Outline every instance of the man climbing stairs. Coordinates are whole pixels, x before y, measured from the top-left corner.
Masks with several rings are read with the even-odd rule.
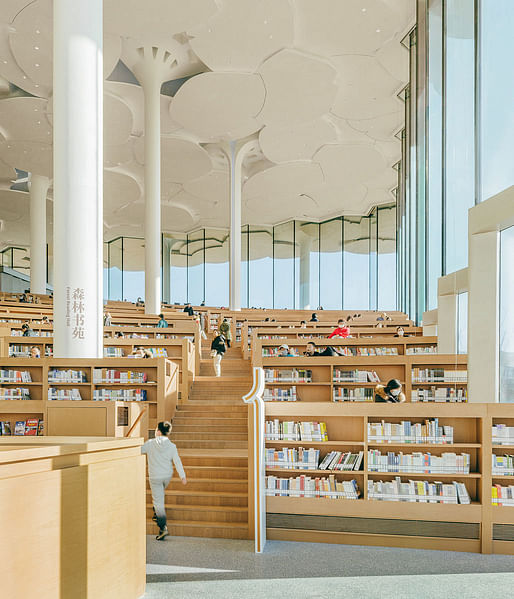
[[[170,439],[177,445],[186,473],[188,482],[185,487],[175,475],[166,492],[166,508],[168,519],[168,529],[171,535],[243,539],[249,537],[248,506],[248,407],[242,401],[242,397],[252,388],[252,374],[249,360],[244,360],[240,348],[229,348],[221,363],[222,376],[216,379],[210,352],[210,338],[203,343],[199,377],[195,379],[188,401],[177,406]],[[158,531],[152,520],[152,507],[150,490],[147,486],[147,532],[152,535]]]

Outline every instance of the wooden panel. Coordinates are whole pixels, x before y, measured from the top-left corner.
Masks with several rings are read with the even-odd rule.
[[[96,409],[89,409],[76,404],[75,406],[54,408],[49,406],[47,412],[47,434],[52,436],[61,435],[72,435],[79,436],[83,435],[96,436],[107,436],[107,419],[108,415],[106,407],[100,406]]]

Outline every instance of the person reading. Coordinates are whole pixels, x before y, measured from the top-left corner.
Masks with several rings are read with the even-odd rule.
[[[375,394],[374,401],[380,403],[401,403],[406,401],[405,395],[402,391],[402,387],[401,382],[397,379],[391,379],[385,386],[380,384],[375,387]]]
[[[327,346],[323,351],[317,351],[316,346],[314,342],[308,342],[304,354],[305,356],[312,357],[341,356],[342,354],[338,352],[335,348],[331,346]]]

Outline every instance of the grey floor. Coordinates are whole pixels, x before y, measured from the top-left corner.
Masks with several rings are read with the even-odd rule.
[[[178,598],[241,599],[287,597],[322,599],[355,596],[366,599],[480,599],[497,594],[503,597],[514,585],[514,559],[509,556],[373,547],[269,541],[263,555],[254,554],[252,541],[170,537],[164,542],[158,542],[152,537],[147,537],[147,591],[144,599]]]

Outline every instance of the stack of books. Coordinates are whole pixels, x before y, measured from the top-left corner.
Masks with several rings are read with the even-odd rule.
[[[288,388],[279,388],[275,387],[271,389],[267,387],[264,389],[263,396],[264,401],[298,401],[296,387],[294,385]]]
[[[34,436],[43,434],[43,419],[29,418],[25,420],[16,421],[13,427],[9,421],[4,421],[0,422],[0,435],[5,436],[9,436],[13,435],[18,436]]]
[[[514,485],[504,486],[497,484],[493,484],[492,489],[492,505],[499,506],[514,506]]]
[[[27,383],[32,381],[31,375],[29,371],[8,370],[4,369],[0,369],[0,383],[12,383],[23,382]]]
[[[83,383],[87,382],[87,379],[85,371],[68,369],[68,370],[55,369],[51,369],[48,374],[48,382],[59,383]]]
[[[93,400],[98,401],[147,401],[147,391],[143,389],[95,389],[93,392]]]
[[[274,476],[266,476],[266,496],[280,496],[312,498],[349,499],[356,500],[359,496],[359,490],[355,480],[345,481],[336,481],[334,475],[324,478],[317,477],[313,478],[303,475],[293,478],[278,478]]]
[[[325,422],[305,422],[283,421],[276,419],[272,421],[266,421],[265,426],[265,440],[271,441],[276,440],[303,441],[321,442],[328,441],[328,436]]]
[[[465,383],[467,382],[467,370],[450,370],[443,368],[412,368],[412,382],[415,383],[438,382],[445,382],[456,383],[460,382]]]
[[[402,502],[438,503],[449,504],[471,504],[470,497],[464,483],[455,481],[449,483],[422,481],[402,481],[400,477],[396,477],[391,481],[380,481],[368,480],[368,499],[372,500]]]
[[[150,347],[148,348],[144,348],[149,350],[152,355],[152,357],[168,357],[167,351],[166,348],[162,347]]]
[[[439,403],[454,402],[467,402],[467,389],[461,387],[457,388],[453,387],[432,387],[428,389],[413,389],[411,399],[412,402],[435,402]]]
[[[408,454],[389,452],[382,454],[381,450],[371,449],[368,452],[368,470],[371,472],[396,472],[438,474],[468,474],[470,471],[470,454],[465,453],[459,454],[448,452],[443,452],[440,456],[436,456],[429,453],[415,452]]]
[[[265,357],[280,357],[279,354],[279,348],[277,347],[272,347],[274,348],[269,347],[265,348],[263,346],[262,351],[262,356]],[[288,352],[291,356],[299,356],[299,354],[296,348],[290,348]]]
[[[509,476],[514,476],[514,455],[500,455],[492,454],[492,475]]]
[[[58,389],[50,387],[48,390],[48,401],[61,400],[68,400],[75,401],[82,400],[79,389],[72,388],[70,389]]]
[[[31,400],[29,388],[23,388],[19,387],[17,388],[4,388],[0,390],[0,400]]]
[[[492,426],[492,441],[493,445],[514,445],[514,427],[508,426],[505,424],[496,424]]]
[[[440,426],[437,418],[430,420],[425,420],[424,423],[412,423],[409,421],[402,421],[398,424],[384,421],[378,422],[368,422],[368,442],[379,443],[412,443],[449,444],[453,443],[453,426]]]
[[[359,382],[363,383],[370,382],[380,382],[380,379],[376,371],[347,370],[342,370],[335,367],[333,374],[333,382],[338,383],[342,383]]]
[[[93,371],[93,383],[108,383],[131,384],[139,384],[148,382],[148,377],[145,372],[135,371],[127,370],[129,371],[122,371],[113,369],[95,368]]]
[[[308,369],[278,369],[264,368],[265,378],[266,383],[280,382],[278,383],[289,382],[299,383],[302,382],[312,382],[312,371]]]
[[[356,471],[360,470],[364,454],[362,450],[357,453],[348,452],[330,451],[321,462],[319,466],[320,470]]]
[[[333,391],[333,401],[336,402],[357,401],[358,402],[374,402],[374,389],[370,388],[356,388],[336,387]]]
[[[306,470],[314,470],[318,469],[319,455],[319,450],[312,448],[306,449],[302,447],[297,448],[289,448],[285,447],[280,450],[276,450],[272,448],[265,448],[265,462],[267,468],[295,469]]]
[[[358,347],[354,350],[352,350],[356,352],[352,355],[361,356],[377,356],[394,355],[398,355],[398,349],[395,347],[379,346],[374,347]]]

